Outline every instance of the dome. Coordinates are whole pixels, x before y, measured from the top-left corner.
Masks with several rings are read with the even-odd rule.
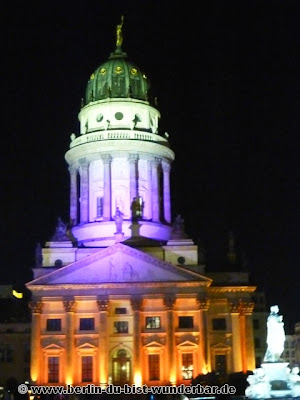
[[[95,101],[111,98],[131,98],[139,100],[148,101],[148,96],[149,84],[146,76],[134,63],[127,61],[127,54],[122,51],[120,46],[117,46],[116,50],[112,53],[107,61],[98,67],[90,77],[87,85],[85,102],[88,104]]]

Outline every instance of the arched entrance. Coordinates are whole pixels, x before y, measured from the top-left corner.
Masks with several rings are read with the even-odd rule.
[[[116,354],[116,355],[113,359],[112,381],[114,385],[117,385],[122,386],[127,383],[128,384],[130,383],[131,371],[131,361],[126,350],[124,349],[120,349]]]

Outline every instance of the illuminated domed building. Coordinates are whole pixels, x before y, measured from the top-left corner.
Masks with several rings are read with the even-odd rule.
[[[222,374],[238,371],[252,370],[255,366],[252,323],[253,304],[251,298],[255,287],[249,286],[248,273],[221,274],[223,280],[207,277],[204,265],[198,264],[198,248],[185,232],[182,218],[178,215],[172,222],[170,179],[171,164],[176,156],[169,145],[167,136],[159,131],[160,113],[150,98],[147,77],[122,51],[122,24],[117,27],[116,49],[104,63],[97,68],[88,81],[85,99],[79,114],[80,135],[71,134],[70,147],[65,156],[70,172],[70,210],[71,230],[59,219],[54,237],[38,250],[34,278],[26,287],[32,292],[31,380],[38,384],[83,384],[92,383],[99,385],[132,383],[154,385],[189,383],[192,377],[214,370]]]

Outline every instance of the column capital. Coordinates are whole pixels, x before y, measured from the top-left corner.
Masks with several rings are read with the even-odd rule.
[[[210,303],[210,299],[203,297],[198,297],[197,300],[197,304],[200,310],[207,311],[208,311]]]
[[[230,302],[229,305],[230,313],[233,314],[240,314],[241,310],[240,303],[238,302]]]
[[[32,301],[30,302],[29,303],[29,308],[30,308],[32,313],[34,314],[38,314],[42,313],[43,306],[43,302],[41,301]]]
[[[73,165],[70,165],[68,168],[70,174],[73,175],[71,174],[76,174],[78,169],[78,168]]]
[[[138,296],[135,296],[130,299],[131,303],[131,308],[132,306],[133,311],[140,311],[142,306],[143,299],[142,298]]]
[[[174,295],[166,295],[164,298],[164,303],[166,310],[173,310],[174,308],[175,303],[176,299]]]
[[[101,312],[108,312],[109,304],[109,302],[107,298],[98,298],[97,302],[98,310]]]
[[[88,159],[84,157],[85,158],[81,158],[78,160],[80,167],[85,168],[87,168],[89,165],[89,161]]]
[[[104,164],[110,164],[112,162],[112,158],[110,154],[105,154],[101,155],[101,158]]]
[[[163,172],[168,172],[166,173],[170,172],[171,168],[171,167],[170,163],[164,162],[161,163]]]
[[[75,312],[76,310],[76,302],[73,300],[67,300],[63,301],[63,304],[66,312]]]
[[[244,315],[252,315],[254,309],[255,303],[253,302],[241,302],[240,305],[241,309],[241,313]]]
[[[151,161],[152,166],[157,167],[161,164],[161,158],[157,157],[154,157]]]
[[[134,163],[138,161],[139,157],[139,155],[137,154],[130,154],[129,153],[128,158],[129,163]]]

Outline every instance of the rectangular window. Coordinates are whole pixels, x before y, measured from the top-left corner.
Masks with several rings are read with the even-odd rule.
[[[152,354],[148,356],[148,360],[149,376],[149,381],[153,381],[160,380],[160,358],[159,354]]]
[[[80,329],[81,331],[94,330],[94,318],[80,318]]]
[[[193,354],[191,353],[183,353],[182,356],[182,379],[186,380],[187,379],[192,379],[193,377]]]
[[[114,333],[128,333],[128,322],[126,321],[115,321],[114,324]]]
[[[259,323],[260,321],[257,319],[253,319],[253,328],[256,330],[260,328]]]
[[[59,381],[59,357],[49,357],[48,360],[48,383],[58,383]]]
[[[103,216],[103,197],[97,197],[97,208],[96,212],[97,218],[99,218]]]
[[[221,376],[219,377],[223,378],[226,376],[227,372],[227,364],[226,355],[216,355],[215,358],[215,366],[216,372]]]
[[[50,332],[57,331],[61,331],[61,319],[47,319],[46,328],[47,331],[52,331]]]
[[[125,314],[127,313],[127,309],[126,308],[116,307],[115,310],[115,314]]]
[[[12,345],[8,344],[2,344],[4,345],[0,345],[0,363],[9,363],[13,362],[14,357],[14,353]]]
[[[159,329],[161,326],[161,321],[160,317],[146,317],[146,329]]]
[[[93,357],[91,356],[83,356],[82,359],[82,382],[92,382],[93,380]]]
[[[226,319],[224,318],[214,318],[212,321],[213,330],[226,330]]]
[[[193,323],[193,317],[191,316],[183,316],[179,317],[179,328],[193,328],[194,324]]]

